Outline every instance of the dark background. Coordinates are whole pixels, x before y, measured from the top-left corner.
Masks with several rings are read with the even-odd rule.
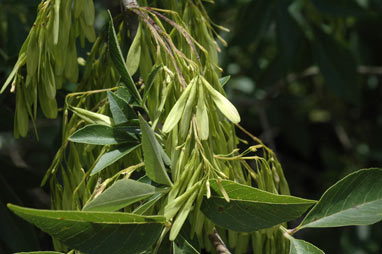
[[[293,195],[317,200],[326,189],[347,174],[361,168],[382,166],[382,30],[382,0],[372,0],[216,0],[214,5],[206,3],[206,7],[213,21],[230,29],[230,33],[220,31],[221,36],[228,42],[228,47],[221,46],[220,61],[226,75],[231,75],[231,79],[226,87],[228,96],[237,107],[242,117],[242,125],[252,133],[258,136],[276,152],[282,164]],[[37,121],[39,140],[31,132],[27,138],[15,140],[12,135],[15,96],[8,91],[0,96],[0,254],[32,250],[51,250],[50,238],[14,216],[6,209],[5,204],[9,202],[37,208],[49,208],[49,191],[47,187],[40,188],[40,182],[60,143],[60,120],[47,120],[40,116]],[[37,0],[0,0],[0,84],[4,83],[17,59],[18,52],[36,16]],[[328,253],[365,254],[382,253],[382,224],[378,223],[372,226],[303,230],[297,236],[313,243]],[[116,7],[113,1],[96,1],[97,12],[96,27],[100,28],[105,21],[105,7]],[[58,93],[58,101],[62,101],[70,86]],[[299,223],[292,221],[290,228]]]

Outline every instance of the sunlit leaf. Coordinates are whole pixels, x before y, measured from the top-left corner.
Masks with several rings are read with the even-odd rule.
[[[363,169],[352,173],[336,183],[325,192],[319,201],[306,216],[299,227],[301,228],[324,227],[336,227],[354,225],[366,225],[373,224],[382,220],[382,169],[374,168],[369,169]]]
[[[87,125],[73,133],[68,139],[73,142],[97,145],[109,145],[127,143],[137,143],[137,138],[130,134],[124,129],[116,127],[111,127],[104,125],[90,124],[92,125]]]
[[[116,182],[102,193],[98,195],[95,199],[89,202],[84,206],[83,211],[116,211],[127,206],[136,202],[147,198],[153,195],[159,191],[161,191],[151,185],[143,183],[129,179],[123,179]]]
[[[310,207],[315,203],[315,201],[284,195],[278,195],[245,185],[226,180],[222,180],[221,184],[230,198],[230,202],[226,202],[215,179],[210,182],[213,193],[210,199],[204,198],[202,205],[201,210],[209,219],[217,225],[223,228],[241,232],[252,232],[261,229],[267,228],[298,218]]]
[[[166,171],[162,157],[163,156],[161,150],[160,145],[157,140],[154,132],[145,120],[140,116],[139,116],[142,133],[142,147],[144,156],[144,160],[146,169],[146,173],[149,178],[155,182],[168,185],[173,185]]]
[[[109,21],[108,40],[109,50],[111,58],[116,68],[121,76],[121,79],[124,83],[135,100],[138,104],[141,104],[142,100],[133,80],[127,69],[126,64],[122,55],[122,52],[120,48],[115,30],[114,31],[113,19],[110,12],[109,13]]]
[[[137,149],[137,148],[141,146],[141,144],[125,144],[123,145],[117,146],[111,150],[102,155],[102,156],[93,169],[91,173],[91,175],[93,175],[99,172],[105,168],[111,165],[115,162]]]

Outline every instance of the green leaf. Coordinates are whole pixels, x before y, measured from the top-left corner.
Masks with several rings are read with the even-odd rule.
[[[140,253],[153,245],[159,236],[165,222],[165,218],[161,216],[144,216],[125,213],[71,211],[30,209],[8,204],[8,208],[16,214],[62,242],[70,248],[78,250],[85,253],[98,254],[129,254]]]
[[[129,205],[141,200],[148,198],[156,193],[160,190],[151,185],[143,183],[129,179],[123,179],[115,182],[112,186],[107,189],[93,200],[87,203],[83,209],[85,211],[116,211]]]
[[[221,78],[219,78],[219,82],[222,87],[224,87],[230,79],[232,77],[229,75]]]
[[[130,93],[135,100],[140,106],[142,102],[142,100],[133,80],[127,69],[126,64],[123,58],[121,49],[120,48],[115,30],[114,31],[113,19],[110,12],[109,13],[109,22],[108,39],[108,43],[110,55],[113,62],[120,75],[121,75],[121,79],[126,86],[129,90]]]
[[[324,252],[312,244],[308,242],[302,240],[296,239],[292,237],[288,237],[290,241],[290,250],[289,254],[324,254]]]
[[[152,71],[149,73],[147,81],[144,88],[143,101],[144,103],[147,99],[147,97],[151,89],[155,79],[158,72],[162,67],[162,65],[156,65],[158,66],[154,66]]]
[[[139,66],[141,54],[141,43],[142,29],[141,24],[139,24],[136,35],[130,48],[126,59],[126,64],[128,72],[133,76],[136,72]]]
[[[337,43],[333,38],[322,31],[318,27],[315,30],[314,52],[316,61],[329,89],[337,96],[348,101],[356,101],[359,97],[358,77],[357,66],[351,52],[346,48]]]
[[[151,197],[143,204],[136,208],[133,212],[135,214],[144,214],[148,211],[149,211],[152,206],[165,195],[164,194],[163,192],[160,192],[155,194]]]
[[[109,91],[107,94],[110,107],[110,110],[113,116],[114,123],[116,124],[120,124],[128,122],[130,120],[139,118],[135,112],[127,102],[114,93]]]
[[[115,162],[122,158],[136,149],[141,146],[141,144],[135,145],[137,144],[124,144],[126,145],[119,146],[109,151],[102,155],[102,156],[93,169],[91,173],[91,176],[99,172],[105,168],[111,165]]]
[[[208,199],[204,198],[201,208],[202,212],[215,224],[223,228],[241,232],[252,232],[257,230],[271,227],[275,225],[295,219],[299,217],[310,207],[316,202],[314,201],[290,196],[273,194],[262,190],[230,181],[224,179],[221,183],[230,198],[230,203],[226,202],[219,188],[216,180],[210,181],[211,189],[215,193]]]
[[[189,242],[180,234],[179,234],[175,241],[172,242],[173,246],[173,254],[200,254],[200,253],[196,248],[192,246],[190,242]]]
[[[124,129],[116,127],[111,127],[103,125],[91,124],[92,125],[87,125],[73,133],[68,139],[73,142],[97,145],[109,145],[127,143],[136,143],[138,139],[124,130]]]
[[[161,150],[162,149],[159,143],[155,137],[155,133],[144,119],[140,116],[139,116],[142,133],[142,147],[144,156],[144,160],[146,171],[147,176],[152,180],[157,183],[169,185],[173,185],[166,171],[162,157],[163,157]]]
[[[305,217],[299,228],[330,227],[334,227],[354,225],[366,225],[373,224],[382,220],[382,169],[374,168],[369,169],[363,169],[352,173],[336,183],[325,192],[319,201]]]

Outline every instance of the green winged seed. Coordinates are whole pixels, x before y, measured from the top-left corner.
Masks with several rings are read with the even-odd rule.
[[[223,115],[225,115],[231,122],[236,124],[240,122],[240,116],[237,110],[230,101],[221,94],[210,85],[207,80],[205,80],[202,76],[202,79],[203,83],[213,99],[214,102]]]
[[[180,127],[180,133],[182,137],[185,137],[187,135],[191,121],[192,114],[195,102],[197,87],[195,84],[192,84],[192,88],[189,96],[187,100],[186,105],[183,112]]]
[[[55,99],[56,94],[56,90],[55,77],[52,66],[48,63],[47,64],[46,68],[44,68],[43,73],[43,79],[44,88],[49,99]]]
[[[139,25],[138,30],[131,46],[128,52],[128,54],[126,60],[126,65],[127,69],[130,74],[130,75],[134,75],[136,72],[139,66],[141,53],[141,39],[142,29],[141,25]]]
[[[33,76],[35,73],[37,69],[39,57],[38,40],[38,31],[36,27],[33,27],[31,31],[27,49],[27,72],[28,76]]]
[[[204,90],[203,86],[199,86],[199,90],[197,107],[196,112],[196,120],[198,131],[199,137],[202,141],[208,139],[209,133],[209,120],[207,110],[204,99]]]
[[[95,10],[93,0],[86,0],[82,2],[86,2],[84,7],[83,10],[83,14],[84,20],[87,26],[93,26],[95,18]]]
[[[53,39],[54,45],[57,45],[59,36],[59,32],[60,10],[60,0],[55,0],[54,3],[54,16],[53,33]]]
[[[15,119],[17,127],[18,132],[20,136],[24,137],[27,135],[29,127],[28,115],[25,103],[23,99],[23,91],[21,91],[21,85],[18,84],[17,87],[18,88],[16,92],[16,110]]]
[[[76,107],[70,107],[70,108],[75,114],[88,123],[95,124],[101,124],[109,126],[113,125],[112,124],[112,119],[109,117],[105,115],[97,113],[84,109]]]
[[[193,79],[184,91],[175,104],[168,115],[164,123],[162,130],[165,134],[171,131],[179,121],[183,114],[184,109],[186,105],[187,100],[192,88],[195,83],[195,79]]]

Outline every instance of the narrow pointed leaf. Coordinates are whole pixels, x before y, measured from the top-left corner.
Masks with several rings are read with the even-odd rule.
[[[8,207],[16,214],[62,242],[70,248],[86,253],[97,254],[133,254],[142,252],[153,245],[159,236],[165,222],[165,218],[161,216],[143,216],[125,213],[70,211],[52,210],[42,210],[25,208],[9,204]]]
[[[125,123],[132,119],[137,119],[138,117],[134,110],[131,107],[127,102],[114,93],[109,91],[107,94],[110,107],[110,110],[113,116],[114,123],[117,124]]]
[[[121,79],[129,90],[132,96],[139,105],[141,104],[142,100],[133,80],[127,69],[126,64],[122,55],[122,52],[118,43],[118,41],[116,33],[114,29],[113,20],[111,15],[109,11],[109,22],[108,39],[108,43],[110,55],[113,62],[116,68],[121,76]]]
[[[144,157],[144,161],[146,169],[146,173],[149,178],[155,182],[168,185],[172,185],[171,181],[166,171],[162,157],[163,156],[161,151],[160,145],[155,137],[155,133],[144,119],[140,116],[139,116],[142,133],[142,146]]]
[[[180,234],[179,234],[175,241],[171,244],[173,244],[173,254],[200,254],[200,252],[188,241]]]
[[[136,208],[133,212],[135,214],[139,214],[143,215],[144,214],[148,211],[149,211],[151,207],[153,207],[154,204],[164,196],[164,192],[160,192],[155,194],[151,197],[143,204]]]
[[[299,227],[303,228],[322,227],[334,227],[354,225],[366,225],[373,224],[382,220],[382,169],[374,168],[369,169],[363,169],[349,175],[336,183],[325,192],[319,201],[306,216]]]
[[[73,133],[68,139],[73,142],[97,145],[109,145],[127,143],[136,143],[137,139],[131,134],[130,134],[121,128],[115,128],[104,125],[90,124],[92,125],[87,125]]]
[[[224,87],[230,79],[232,77],[229,75],[221,78],[219,78],[219,82],[222,87]]]
[[[93,169],[91,173],[91,175],[93,175],[99,172],[105,168],[111,165],[128,154],[132,152],[136,149],[141,146],[141,144],[135,145],[137,144],[126,144],[117,147],[109,151],[102,155],[102,156]]]
[[[221,184],[230,198],[230,203],[226,202],[215,179],[209,182],[213,193],[210,199],[204,199],[201,208],[202,212],[215,224],[223,228],[241,232],[252,232],[261,229],[267,228],[298,218],[310,207],[315,203],[315,201],[284,195],[278,195],[255,188],[226,180],[222,180]]]
[[[325,254],[324,252],[312,244],[308,242],[290,237],[290,250],[289,254]]]
[[[144,103],[147,99],[147,97],[151,89],[157,74],[158,74],[158,72],[162,67],[162,65],[156,65],[153,70],[149,73],[148,78],[145,84],[144,92],[143,97],[143,101]]]
[[[86,211],[116,211],[129,205],[141,200],[148,198],[156,193],[160,190],[151,185],[143,183],[129,179],[123,179],[117,181],[109,188],[99,195],[93,200],[86,204],[83,210]]]

